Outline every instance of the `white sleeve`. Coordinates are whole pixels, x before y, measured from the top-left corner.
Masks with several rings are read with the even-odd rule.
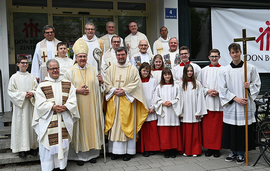
[[[158,54],[155,43],[154,41],[153,46],[153,51],[154,55]]]
[[[41,57],[40,50],[40,43],[41,42],[37,43],[36,47],[32,61],[31,74],[35,76],[36,78],[40,78],[40,65],[42,65],[41,60],[40,62]]]

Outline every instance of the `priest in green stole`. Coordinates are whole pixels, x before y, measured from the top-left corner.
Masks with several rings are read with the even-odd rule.
[[[81,38],[74,43],[73,49],[75,55],[77,63],[72,67],[65,73],[64,77],[71,81],[74,86],[76,87],[77,99],[80,116],[79,122],[77,122],[79,125],[78,129],[79,134],[74,135],[72,144],[73,148],[70,149],[69,156],[69,160],[75,160],[78,165],[80,166],[84,165],[84,162],[89,161],[92,163],[96,163],[96,158],[99,156],[103,138],[104,134],[103,130],[104,128],[104,117],[102,107],[102,101],[101,92],[103,92],[105,88],[103,81],[102,76],[98,74],[97,68],[87,63],[87,59],[88,47],[85,41]]]
[[[58,61],[54,59],[50,59],[46,64],[47,70],[50,76],[46,77],[44,81],[40,83],[36,91],[35,97],[36,99],[34,111],[32,124],[38,136],[39,146],[39,150],[41,165],[41,169],[45,171],[50,171],[55,169],[53,168],[58,168],[61,170],[66,170],[67,161],[69,146],[70,141],[71,143],[73,132],[73,126],[75,122],[80,118],[77,106],[76,94],[76,90],[70,81],[66,80],[59,76],[60,72],[59,69],[59,65]]]
[[[123,47],[119,47],[116,51],[116,55],[118,63],[112,65],[107,71],[106,78],[105,77],[106,92],[107,110],[106,114],[105,133],[107,133],[109,141],[109,151],[113,154],[111,158],[113,160],[119,158],[119,155],[124,155],[123,160],[126,161],[130,160],[132,155],[136,154],[136,135],[139,131],[148,115],[148,111],[145,99],[143,93],[142,85],[140,77],[137,69],[130,62],[126,62],[127,54],[127,50]]]

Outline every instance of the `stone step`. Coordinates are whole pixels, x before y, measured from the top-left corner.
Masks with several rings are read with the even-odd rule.
[[[10,148],[11,140],[12,139],[0,139],[0,149],[9,149]],[[0,157],[2,154],[1,152],[1,154]]]
[[[0,131],[0,135],[11,135],[11,126],[5,126],[1,128]]]
[[[12,112],[5,112],[1,119],[1,122],[6,123],[11,123],[12,121]]]
[[[38,156],[33,156],[29,155],[28,154],[26,158],[20,158],[18,155],[18,153],[13,153],[9,152],[11,153],[1,153],[0,158],[0,165],[5,164],[21,163],[22,162],[37,161],[41,160],[40,159],[38,154]]]

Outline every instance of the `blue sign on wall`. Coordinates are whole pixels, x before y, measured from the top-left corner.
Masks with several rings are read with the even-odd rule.
[[[177,9],[175,8],[165,8],[165,19],[177,19]]]

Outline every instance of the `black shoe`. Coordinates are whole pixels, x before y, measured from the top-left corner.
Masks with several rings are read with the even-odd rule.
[[[149,151],[145,151],[143,154],[144,157],[149,157],[150,156],[150,152]]]
[[[25,158],[27,154],[25,153],[27,152],[19,152],[19,157],[21,158]]]
[[[206,157],[209,157],[213,155],[213,150],[209,149],[208,149],[205,154]]]
[[[131,159],[131,155],[127,154],[125,154],[123,158],[123,161],[129,161]]]
[[[169,158],[170,156],[170,151],[168,150],[164,152],[164,156],[165,158]]]
[[[38,149],[30,149],[29,154],[33,156],[37,156],[38,154]]]
[[[112,160],[116,160],[121,156],[114,154],[112,154],[111,159]]]
[[[221,156],[220,150],[214,150],[213,152],[213,156],[217,158]]]
[[[95,158],[91,159],[88,161],[91,163],[96,163],[97,162]]]
[[[79,166],[83,166],[85,162],[83,161],[76,161],[76,164]]]
[[[237,155],[232,152],[231,152],[225,160],[226,162],[230,162],[235,160],[237,156]]]
[[[245,161],[245,159],[243,155],[238,155],[236,159],[237,160],[236,163],[239,164],[243,164]]]
[[[154,151],[150,151],[150,155],[155,155],[155,152]]]
[[[171,158],[176,158],[177,152],[176,150],[171,150],[170,155]]]

